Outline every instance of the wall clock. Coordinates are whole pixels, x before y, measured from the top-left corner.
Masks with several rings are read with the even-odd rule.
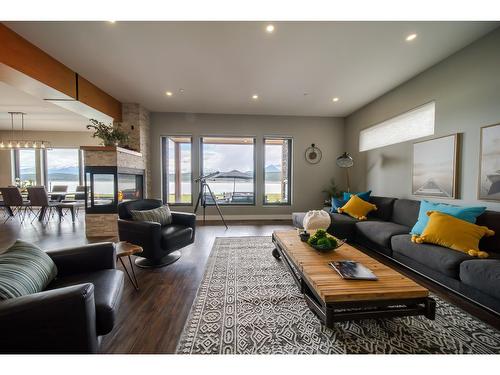
[[[305,158],[308,163],[312,164],[316,164],[320,162],[322,157],[322,153],[320,149],[313,143],[311,146],[306,149],[305,154]]]

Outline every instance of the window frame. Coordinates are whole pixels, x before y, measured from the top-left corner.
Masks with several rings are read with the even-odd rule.
[[[78,176],[79,180],[79,186],[83,186],[85,182],[84,179],[84,168],[83,151],[78,147],[52,147],[51,150],[66,149],[73,150],[78,150],[78,166],[79,172]],[[45,149],[42,153],[41,158],[41,169],[43,172],[43,176],[41,180],[44,186],[48,189],[49,185],[48,174],[48,156],[47,154],[50,150]]]
[[[160,160],[161,174],[161,190],[162,200],[164,204],[168,204],[170,206],[193,206],[194,198],[194,191],[193,189],[194,185],[193,180],[194,176],[193,161],[193,156],[194,136],[191,134],[170,134],[166,135],[160,135],[160,152],[161,156]],[[168,156],[168,139],[176,137],[184,137],[190,139],[191,151],[190,149],[191,155],[190,162],[191,178],[190,182],[191,188],[191,201],[188,203],[184,203],[180,202],[170,203],[168,200],[169,193],[168,170],[168,161],[166,161]]]
[[[270,135],[268,136],[263,136],[262,142],[263,146],[262,171],[263,180],[262,187],[262,202],[263,206],[269,207],[278,206],[291,206],[293,201],[292,196],[292,191],[293,180],[292,176],[293,170],[293,138],[288,136],[274,136]],[[272,202],[273,203],[266,202],[266,193],[265,189],[266,181],[265,175],[266,176],[265,166],[266,158],[266,140],[287,140],[289,149],[288,156],[288,181],[289,179],[287,190],[288,198],[287,202],[278,202],[280,203]]]
[[[257,154],[256,153],[257,137],[254,135],[199,135],[199,161],[200,175],[204,174],[203,173],[203,165],[204,157],[203,152],[204,138],[233,138],[238,139],[247,138],[252,139],[253,151],[253,198],[252,203],[233,203],[229,204],[223,203],[219,203],[219,206],[226,207],[240,206],[241,207],[255,207],[257,200],[257,195],[256,166],[256,158]],[[206,205],[209,206],[214,206],[216,205],[207,202]]]

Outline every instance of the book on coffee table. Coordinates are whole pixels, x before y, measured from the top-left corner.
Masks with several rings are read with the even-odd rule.
[[[353,261],[347,260],[349,261],[336,261],[329,263],[332,268],[336,270],[343,279],[354,280],[378,280],[371,270],[367,268],[360,263]]]

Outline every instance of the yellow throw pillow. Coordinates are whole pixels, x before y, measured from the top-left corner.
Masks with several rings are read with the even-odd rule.
[[[484,226],[479,226],[437,211],[428,211],[429,220],[427,225],[420,236],[416,235],[412,236],[412,241],[416,243],[431,243],[463,252],[471,256],[482,258],[487,258],[489,253],[479,250],[479,242],[483,236],[493,236],[495,232]]]
[[[367,218],[366,216],[370,211],[377,210],[376,205],[367,202],[360,198],[356,195],[352,195],[348,202],[343,206],[337,210],[340,213],[345,213],[354,218],[361,220],[366,220]]]

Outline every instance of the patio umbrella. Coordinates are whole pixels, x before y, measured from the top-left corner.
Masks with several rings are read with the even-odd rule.
[[[233,193],[234,195],[236,181],[237,179],[244,180],[249,180],[253,179],[253,176],[251,176],[243,172],[236,170],[231,170],[233,171],[226,172],[222,172],[213,178],[216,179],[233,179]]]

